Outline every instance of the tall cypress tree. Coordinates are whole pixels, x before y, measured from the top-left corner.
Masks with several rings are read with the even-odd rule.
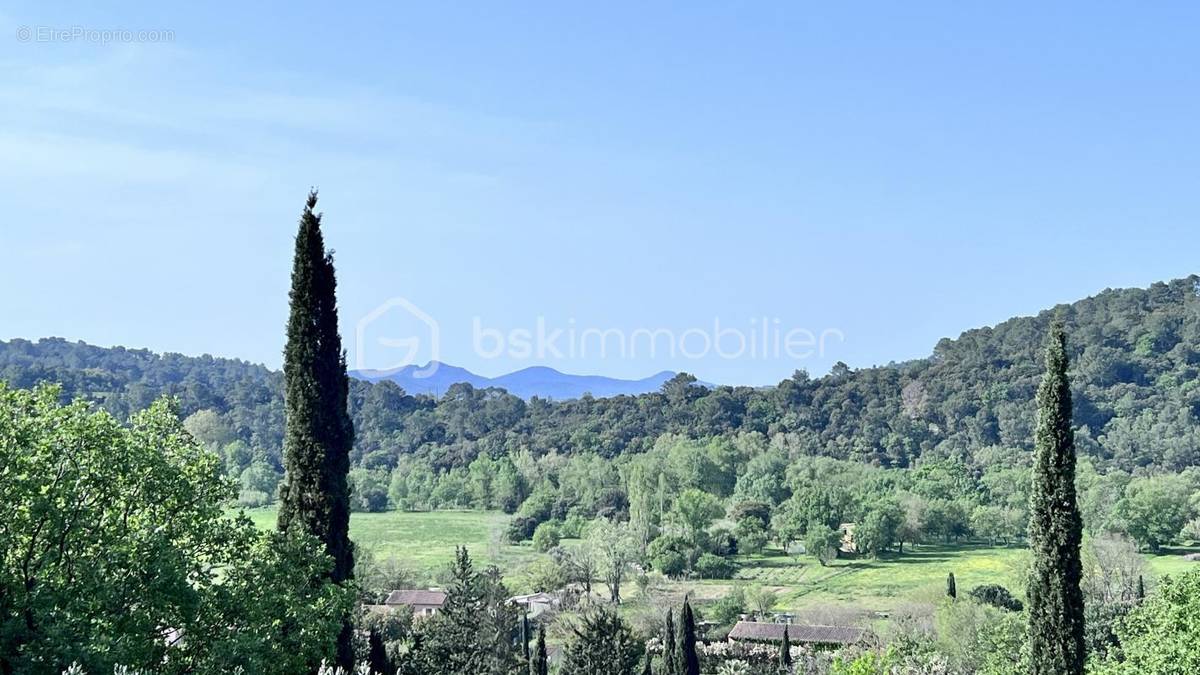
[[[1075,480],[1075,451],[1072,424],[1072,400],[1067,374],[1068,360],[1063,326],[1057,320],[1053,325],[1045,357],[1046,371],[1037,393],[1038,415],[1035,437],[1035,459],[1030,509],[1029,540],[1034,560],[1028,588],[1029,608],[1028,632],[1031,650],[1031,674],[1036,675],[1075,675],[1083,673],[1085,661],[1084,630],[1084,604],[1080,584],[1082,573],[1080,554],[1082,522],[1076,499]]]
[[[946,586],[946,595],[953,600],[957,598],[957,593],[956,580],[953,572],[950,572],[947,577]]]
[[[528,663],[531,658],[529,642],[530,644],[530,624],[527,610],[522,613],[521,628],[522,653],[524,660]]]
[[[676,633],[673,617],[673,608],[668,608],[665,621],[664,635],[663,666],[662,675],[679,675]]]
[[[792,660],[790,650],[790,639],[788,626],[785,624],[781,645],[779,657],[779,664],[781,669],[786,673],[791,673]]]
[[[370,630],[368,637],[368,655],[367,659],[372,675],[394,675],[395,669],[389,658],[383,641],[379,633],[374,630]]]
[[[286,474],[281,488],[278,527],[285,532],[294,528],[317,537],[334,563],[329,577],[338,584],[351,579],[353,570],[353,551],[349,536],[349,491],[347,476],[354,431],[347,407],[348,381],[337,321],[336,282],[332,256],[325,248],[321,227],[321,215],[314,212],[318,194],[310,192],[296,234],[286,347],[284,353],[285,409],[284,463]],[[347,616],[338,641],[337,662],[348,669],[353,662],[351,625]]]
[[[681,612],[680,651],[680,665],[682,675],[700,675],[700,669],[698,655],[696,649],[696,639],[694,615],[689,602],[686,598]]]
[[[545,638],[545,631],[544,626],[539,626],[536,644],[536,648],[530,661],[530,675],[548,675],[548,669],[549,669]]]

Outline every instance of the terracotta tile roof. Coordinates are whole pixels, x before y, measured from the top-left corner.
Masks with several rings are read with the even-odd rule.
[[[796,644],[852,644],[860,642],[866,634],[866,630],[862,628],[846,626],[803,625],[740,621],[734,627],[728,635],[729,639],[737,640],[782,642],[785,626],[788,632],[789,642]]]
[[[446,599],[446,593],[441,591],[421,590],[393,590],[384,601],[386,605],[432,606],[441,607]]]

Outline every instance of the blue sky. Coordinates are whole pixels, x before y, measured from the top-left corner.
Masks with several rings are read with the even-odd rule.
[[[383,3],[350,9],[295,3],[106,3],[109,7],[17,2],[0,11],[0,201],[4,214],[0,234],[0,338],[49,336],[280,364],[292,235],[307,189],[319,185],[328,241],[336,249],[343,328],[352,363],[385,368],[400,351],[377,342],[425,330],[411,318],[389,317],[355,354],[358,321],[391,298],[402,297],[438,322],[438,358],[490,376],[533,364],[629,378],[673,368],[721,383],[773,384],[799,366],[822,374],[838,359],[857,367],[927,355],[939,338],[1115,287],[1147,284],[1199,271],[1200,217],[1200,7],[1191,2],[1120,6],[1091,3],[766,3],[668,6],[664,3]],[[539,317],[551,329],[709,331],[716,320],[747,332],[760,316],[784,330],[838,331],[822,355],[799,359],[644,354],[489,358],[474,347],[473,324],[500,331],[533,330]],[[173,30],[171,41],[99,44],[88,40],[17,40],[20,27]],[[429,357],[431,338],[424,337],[417,360]]]

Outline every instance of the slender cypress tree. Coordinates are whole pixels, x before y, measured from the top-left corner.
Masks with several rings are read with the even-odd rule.
[[[957,598],[956,580],[952,571],[948,575],[946,583],[946,595],[952,599],[952,600]]]
[[[1145,590],[1143,576],[1139,574],[1137,580],[1136,589],[1135,596],[1136,594],[1136,599],[1139,604],[1145,599]]]
[[[521,631],[522,649],[522,653],[524,660],[528,663],[531,657],[530,650],[530,633],[529,635],[530,625],[527,610],[522,615]]]
[[[790,639],[788,626],[785,624],[783,636],[780,651],[779,660],[780,668],[786,673],[791,673],[792,660],[790,652]]]
[[[387,655],[386,648],[382,639],[378,632],[373,630],[369,632],[368,641],[368,664],[373,675],[394,675],[395,669]]]
[[[326,250],[321,230],[321,215],[314,212],[318,194],[310,192],[296,235],[287,337],[284,355],[285,407],[284,463],[286,471],[281,490],[277,527],[285,532],[294,528],[317,537],[334,562],[329,577],[338,584],[351,579],[353,571],[353,551],[349,536],[349,492],[347,476],[354,429],[347,409],[348,381],[337,321],[336,284],[332,255]],[[338,640],[337,664],[349,669],[353,660],[351,624],[348,615]]]
[[[689,601],[685,599],[681,613],[680,652],[680,663],[682,675],[700,675],[700,669],[698,655],[696,649],[696,638],[694,616]]]
[[[668,608],[665,621],[665,625],[663,638],[664,642],[663,665],[662,675],[679,675],[676,633],[673,617],[673,608]]]
[[[544,626],[539,626],[535,650],[530,661],[530,675],[548,675],[548,660],[545,639],[545,631]]]
[[[1029,599],[1028,631],[1030,643],[1032,675],[1077,675],[1083,673],[1086,656],[1084,640],[1084,604],[1080,583],[1082,576],[1080,553],[1082,524],[1075,491],[1075,450],[1072,426],[1072,399],[1067,373],[1066,338],[1062,324],[1057,321],[1053,325],[1045,359],[1046,371],[1037,393],[1038,415],[1035,437],[1035,458],[1030,510],[1029,537],[1033,563],[1027,594]]]

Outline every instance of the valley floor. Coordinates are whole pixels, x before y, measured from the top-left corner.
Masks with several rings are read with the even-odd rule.
[[[965,544],[923,545],[877,559],[837,560],[825,568],[808,556],[793,557],[771,548],[762,555],[738,557],[741,568],[733,580],[666,581],[656,593],[681,596],[686,593],[700,601],[719,599],[737,585],[766,587],[777,592],[776,610],[833,614],[829,617],[886,613],[937,601],[944,592],[947,573],[954,573],[961,593],[984,583],[998,583],[1023,596],[1022,572],[1029,556],[1020,546],[994,546]],[[527,545],[505,544],[502,534],[510,517],[500,512],[463,511],[353,513],[351,520],[351,535],[356,544],[379,559],[393,557],[432,586],[454,557],[455,546],[466,545],[477,564],[497,564],[514,593],[528,591],[522,587],[524,566],[544,556]],[[1183,549],[1145,556],[1151,580],[1200,565],[1183,559]],[[274,527],[276,515],[274,508],[246,509],[245,513],[261,528]],[[633,605],[641,604],[635,583],[623,585],[622,594]]]

